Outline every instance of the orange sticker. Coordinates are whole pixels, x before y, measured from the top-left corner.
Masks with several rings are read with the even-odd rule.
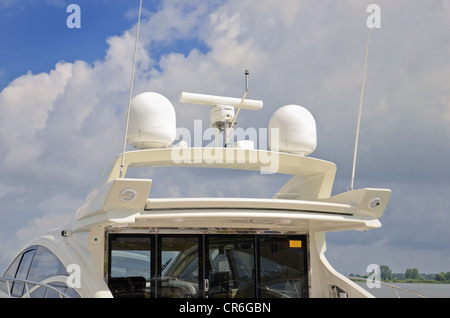
[[[290,240],[289,243],[289,247],[292,248],[301,248],[302,246],[302,241],[300,240]]]

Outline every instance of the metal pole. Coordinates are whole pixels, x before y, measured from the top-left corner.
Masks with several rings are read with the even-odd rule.
[[[367,40],[365,58],[364,67],[361,90],[358,117],[356,135],[354,154],[353,163],[352,176],[351,181],[350,190],[353,190],[354,186],[355,173],[356,163],[357,152],[359,137],[360,126],[362,110],[363,98],[365,82],[366,72],[368,53],[369,46],[370,32],[370,28],[369,28]]]
[[[138,19],[136,35],[135,46],[132,71],[130,87],[129,96],[125,129],[124,138],[122,157],[120,172],[119,178],[123,178],[124,170],[125,153],[126,149],[127,139],[128,128],[130,115],[130,108],[131,104],[133,87],[135,68],[136,60],[136,56],[138,43],[138,39],[140,26],[140,22],[142,7],[142,0],[140,0],[140,3]]]

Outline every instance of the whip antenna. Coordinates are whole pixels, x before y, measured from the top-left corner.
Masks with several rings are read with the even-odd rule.
[[[357,152],[359,136],[361,118],[363,99],[364,90],[366,73],[367,63],[369,45],[370,33],[370,27],[369,29],[367,39],[366,49],[363,74],[361,91],[358,116],[356,134],[355,145],[353,163],[352,175],[350,187],[350,190],[353,190],[354,186],[355,173],[356,163]]]
[[[241,109],[242,105],[244,102],[248,92],[248,78],[249,74],[250,74],[248,70],[245,70],[245,76],[246,82],[245,80],[246,88],[246,89],[242,99],[237,110],[236,114],[233,119],[229,130],[228,133],[228,138],[227,138],[228,140],[230,136],[232,131],[233,131],[236,119]]]
[[[139,34],[140,22],[142,7],[142,0],[140,0],[140,5],[139,10],[137,27],[135,45],[132,70],[130,88],[129,94],[129,98],[127,110],[126,124],[125,126],[124,141],[123,148],[121,165],[119,178],[123,178],[124,168],[125,153],[126,149],[127,139],[128,128],[130,115],[130,108],[131,104],[133,87],[135,68],[136,60],[136,56],[138,44],[138,38]]]

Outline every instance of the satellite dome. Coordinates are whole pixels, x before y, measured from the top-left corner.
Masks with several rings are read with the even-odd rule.
[[[313,152],[317,145],[316,123],[314,118],[310,112],[304,107],[297,105],[288,105],[280,108],[275,112],[271,118],[269,125],[269,145],[271,150],[302,155],[306,156]]]
[[[170,146],[174,141],[176,137],[176,116],[174,108],[170,101],[161,94],[150,92],[145,92],[134,97],[131,102],[130,109],[130,115],[127,136],[127,142],[133,146],[142,149],[162,148]]]

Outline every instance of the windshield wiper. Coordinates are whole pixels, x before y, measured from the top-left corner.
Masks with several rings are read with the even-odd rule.
[[[165,269],[172,260],[174,258],[169,258],[163,265],[161,268],[161,272]]]

